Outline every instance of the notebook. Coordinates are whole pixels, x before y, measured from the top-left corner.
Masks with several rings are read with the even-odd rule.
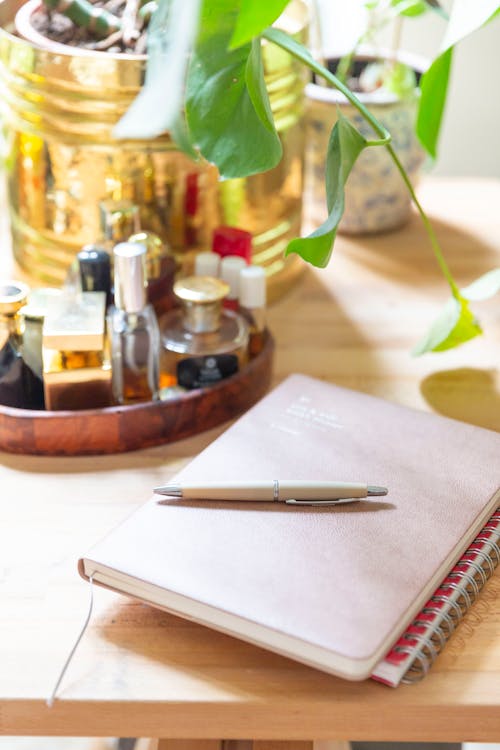
[[[500,503],[500,434],[402,406],[301,375],[292,375],[240,418],[180,472],[174,480],[309,479],[361,482],[389,487],[389,494],[334,508],[296,507],[273,503],[171,500],[153,496],[79,561],[80,573],[94,582],[343,678],[362,681],[382,664],[381,680],[394,685],[411,647],[424,648],[423,662],[439,632],[444,633],[445,600],[458,593],[452,586],[446,594],[434,594],[466,552],[485,531]],[[417,632],[394,653],[396,664],[384,661],[427,604],[434,609],[434,634]],[[484,560],[494,558],[481,552],[482,558],[473,564],[485,571]],[[472,584],[462,577],[461,586],[471,588]]]

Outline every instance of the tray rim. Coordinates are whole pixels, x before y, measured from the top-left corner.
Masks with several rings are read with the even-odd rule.
[[[265,343],[261,352],[249,361],[247,365],[237,373],[207,388],[195,389],[180,395],[178,399],[151,401],[135,404],[111,406],[97,409],[65,410],[56,411],[21,409],[0,404],[0,451],[12,454],[66,456],[75,455],[99,455],[105,453],[120,453],[172,442],[203,432],[236,416],[262,397],[270,385],[275,344],[270,332],[266,331]],[[222,410],[219,419],[213,414],[198,427],[181,426],[170,435],[162,434],[160,425],[157,433],[146,438],[144,443],[131,439],[125,448],[115,449],[110,445],[109,449],[93,451],[82,446],[81,452],[59,450],[53,445],[44,446],[43,441],[35,447],[37,426],[43,430],[45,425],[56,424],[62,429],[85,420],[102,422],[116,420],[127,422],[134,417],[175,416],[182,408],[191,407],[193,411],[198,406],[213,402],[217,404],[225,394],[232,392],[238,396],[233,406]],[[24,450],[21,435],[18,440],[12,436],[17,426],[21,427],[27,423],[34,429],[30,432]],[[254,387],[250,390],[247,384],[254,379]]]

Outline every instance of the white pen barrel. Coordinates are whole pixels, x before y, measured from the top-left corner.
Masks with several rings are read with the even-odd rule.
[[[191,499],[220,500],[258,501],[269,502],[274,500],[274,482],[270,480],[240,483],[236,482],[220,482],[214,483],[206,482],[202,484],[182,484],[182,494],[184,498]]]
[[[302,500],[324,500],[367,497],[367,484],[301,480],[260,480],[262,481],[243,482],[231,481],[182,484],[182,497],[189,499],[220,500],[278,502],[283,502],[289,499]]]
[[[367,496],[367,485],[362,483],[351,483],[333,482],[290,480],[279,480],[279,499],[284,500],[292,498],[296,500],[322,500],[352,498],[359,498]]]

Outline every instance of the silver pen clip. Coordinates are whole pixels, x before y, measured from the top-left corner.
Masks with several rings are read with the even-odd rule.
[[[285,504],[291,505],[302,506],[323,507],[334,506],[338,505],[358,502],[365,498],[336,498],[338,499],[315,500],[304,500],[286,499]]]

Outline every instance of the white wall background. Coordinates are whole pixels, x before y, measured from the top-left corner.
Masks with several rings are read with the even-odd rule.
[[[437,161],[432,169],[433,174],[448,175],[480,175],[500,178],[500,17],[462,42],[455,51],[447,105],[441,135]],[[365,14],[362,0],[317,0],[320,12],[321,28],[325,47],[331,52],[342,54],[350,48],[363,29]],[[431,12],[420,19],[409,19],[404,22],[402,42],[403,49],[429,57],[436,56],[446,23]],[[381,44],[389,44],[390,34],[388,30],[381,38]],[[483,0],[469,0],[473,3]]]

